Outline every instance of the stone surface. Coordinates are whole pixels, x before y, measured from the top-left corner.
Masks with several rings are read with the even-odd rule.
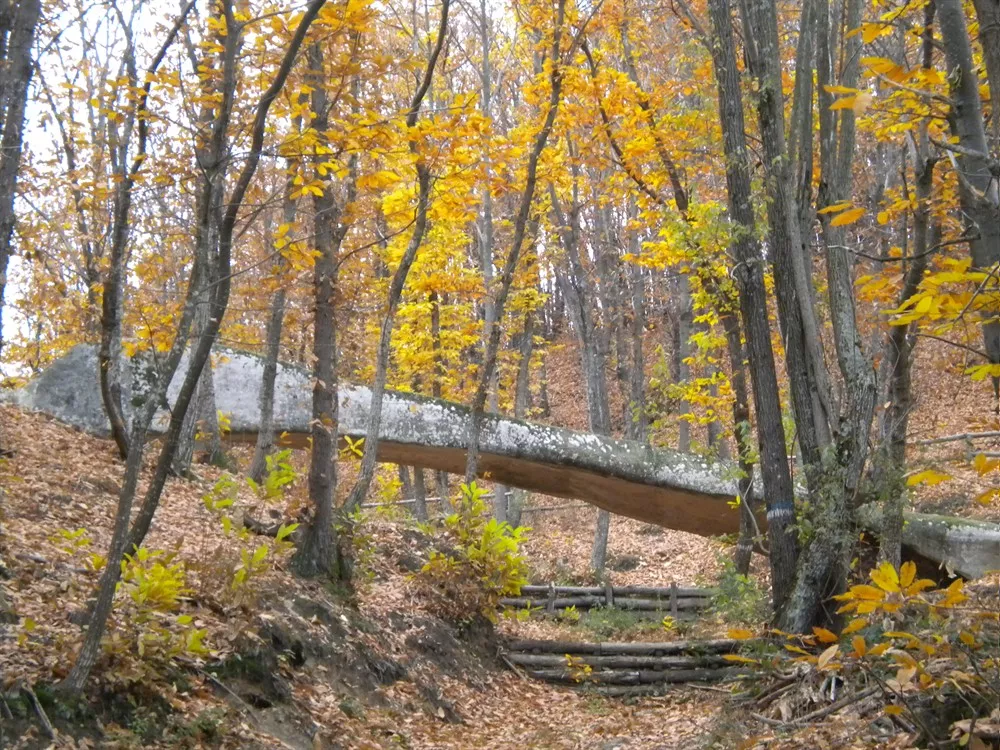
[[[615,513],[664,527],[708,536],[738,532],[739,513],[728,504],[736,492],[733,468],[685,454],[647,447],[642,444],[490,415],[483,424],[480,473],[503,484],[559,497],[578,498]],[[391,391],[383,399],[379,454],[381,460],[464,475],[469,409],[451,402]],[[97,354],[93,346],[79,345],[21,389],[5,396],[7,401],[45,413],[92,434],[107,435],[109,428],[99,390]],[[903,541],[908,551],[945,565],[963,576],[974,577],[1000,567],[1000,526],[950,517],[908,514]],[[264,362],[259,357],[225,349],[213,356],[217,406],[229,419],[231,440],[248,442],[256,439],[259,421],[259,394]],[[288,445],[305,446],[311,417],[311,376],[305,369],[281,364],[276,381],[274,429]],[[340,391],[340,434],[355,439],[365,436],[370,416],[371,391],[365,386],[343,385]],[[151,360],[137,358],[129,363],[124,384],[126,412],[132,413],[142,402],[155,369]],[[860,523],[875,532],[878,528],[877,508],[866,507],[859,511]],[[172,404],[186,368],[186,358],[167,392]],[[165,407],[157,412],[153,432],[164,430],[170,414]]]
[[[486,417],[482,432],[480,469],[482,474],[508,485],[555,496],[582,499],[613,512],[658,525],[704,535],[731,533],[738,531],[739,513],[728,505],[736,490],[730,469],[694,456],[649,448],[637,443],[499,417]],[[464,474],[469,409],[459,404],[389,390],[383,399],[379,452],[380,460]],[[40,411],[93,434],[108,435],[109,429],[100,396],[96,347],[81,344],[7,399],[25,408]],[[259,395],[263,363],[257,356],[223,349],[213,355],[217,408],[229,418],[231,440],[255,440],[259,421]],[[301,368],[281,364],[276,381],[274,429],[289,444],[303,446],[308,436],[311,413],[311,375]],[[340,391],[340,435],[356,438],[365,436],[370,416],[370,388],[345,384]],[[156,366],[149,360],[136,358],[123,367],[126,411],[129,415],[141,405]],[[167,393],[171,404],[180,386],[187,363],[185,357]],[[162,432],[170,415],[164,407],[157,412],[152,431]]]
[[[910,553],[924,557],[967,579],[977,578],[991,571],[1000,570],[1000,525],[956,517],[906,512],[904,516],[902,544]],[[875,505],[866,505],[858,510],[858,520],[865,527],[876,534],[881,526],[881,512]]]

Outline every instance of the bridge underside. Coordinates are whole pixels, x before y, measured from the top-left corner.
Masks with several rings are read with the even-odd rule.
[[[726,503],[733,500],[733,495],[707,497],[695,491],[679,488],[654,486],[573,466],[563,466],[493,453],[480,453],[479,477],[506,485],[546,495],[582,500],[613,513],[656,525],[705,536],[737,533],[739,529],[739,513]],[[377,455],[380,462],[413,466],[460,475],[465,475],[466,449],[422,445],[380,440]],[[306,448],[308,436],[300,434],[287,434],[279,440],[283,446]],[[230,434],[229,440],[246,443],[256,442],[256,433]],[[352,440],[362,436],[351,435]]]

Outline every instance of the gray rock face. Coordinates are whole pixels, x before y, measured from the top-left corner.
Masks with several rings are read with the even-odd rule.
[[[480,469],[483,476],[513,486],[550,495],[584,500],[612,512],[665,527],[708,536],[738,532],[739,512],[728,505],[736,491],[733,468],[695,457],[631,442],[490,415],[483,424]],[[384,396],[378,456],[383,461],[464,474],[469,410],[460,404],[391,391]],[[45,413],[94,435],[110,434],[100,395],[96,347],[81,344],[20,390],[6,396],[7,401]],[[952,518],[908,513],[903,542],[908,549],[970,578],[1000,567],[1000,526]],[[213,357],[217,408],[229,418],[232,441],[255,441],[259,423],[259,397],[263,368],[260,357],[224,349]],[[311,418],[311,375],[304,369],[282,364],[278,370],[275,389],[274,431],[289,445],[305,447]],[[370,414],[371,392],[366,386],[341,385],[339,434],[356,439],[365,436]],[[148,392],[154,365],[149,359],[136,358],[124,365],[124,406],[128,416],[135,412]],[[185,357],[167,393],[172,404],[188,364]],[[871,508],[861,510],[859,521],[872,530],[880,528]],[[170,415],[165,407],[157,412],[152,431],[163,432]]]
[[[512,486],[557,496],[582,499],[618,514],[672,528],[705,535],[737,532],[739,514],[728,505],[736,490],[728,468],[689,455],[648,448],[637,443],[493,416],[484,420],[480,467],[482,475]],[[379,449],[379,460],[463,474],[465,463],[469,410],[460,404],[391,391],[383,399]],[[80,345],[6,400],[28,409],[40,411],[90,433],[107,436],[109,428],[99,390],[97,351],[92,345]],[[259,426],[259,396],[264,362],[254,355],[222,349],[213,356],[217,407],[229,419],[232,441],[254,441]],[[307,440],[311,415],[311,375],[306,370],[282,364],[278,370],[275,389],[274,429],[288,444],[302,446]],[[365,386],[343,385],[340,391],[340,434],[354,439],[365,436],[370,414],[371,391]],[[141,405],[156,367],[150,359],[138,358],[123,363],[124,408],[128,419]],[[188,364],[185,356],[168,390],[168,402],[173,402]],[[165,430],[170,414],[165,408],[158,410],[151,430],[155,433]]]
[[[922,556],[967,579],[977,578],[991,571],[1000,570],[1000,525],[955,517],[916,513],[905,513],[902,540],[903,546],[913,554]],[[858,509],[858,520],[867,529],[877,532],[881,526],[881,510],[873,505],[866,505]]]

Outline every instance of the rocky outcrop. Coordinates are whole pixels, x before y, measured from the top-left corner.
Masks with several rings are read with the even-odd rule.
[[[907,512],[904,516],[902,543],[910,557],[923,558],[947,571],[969,579],[981,577],[988,572],[1000,570],[1000,525],[985,522],[948,516]],[[865,505],[859,509],[857,515],[859,523],[874,534],[881,529],[881,511],[876,505]]]
[[[486,418],[481,439],[480,474],[504,484],[549,495],[581,499],[615,513],[662,526],[705,535],[737,532],[739,513],[728,505],[736,491],[731,472],[725,467],[691,455],[649,448],[638,443],[493,416]],[[383,400],[379,448],[379,460],[464,474],[469,410],[460,404],[390,390]],[[7,399],[25,408],[40,411],[93,434],[108,435],[109,427],[100,397],[96,348],[81,344]],[[217,409],[228,417],[231,440],[253,440],[257,432],[262,359],[246,353],[223,350],[213,356]],[[275,387],[274,431],[291,445],[305,445],[311,417],[311,375],[303,369],[280,364]],[[371,393],[367,387],[343,385],[340,392],[340,435],[364,438],[369,420]],[[123,367],[124,408],[128,416],[143,403],[156,368],[150,358],[134,358]],[[167,401],[172,403],[187,367],[184,359],[168,391]],[[168,422],[168,404],[164,404],[154,419],[153,432],[162,431]]]
[[[480,474],[503,484],[553,496],[577,498],[617,514],[665,527],[707,536],[738,532],[739,514],[730,504],[736,491],[734,470],[726,464],[712,463],[698,457],[620,440],[492,415],[484,421]],[[464,474],[469,412],[463,405],[391,390],[384,397],[378,457],[383,461]],[[108,435],[109,429],[99,391],[96,348],[81,344],[7,399],[27,409],[38,410],[93,434]],[[1000,526],[950,517],[908,514],[902,537],[907,551],[969,578],[1000,567]],[[217,407],[229,419],[230,440],[254,441],[259,423],[259,394],[263,365],[260,357],[223,349],[213,357]],[[288,445],[305,446],[311,417],[311,374],[304,369],[283,364],[278,369],[275,390],[274,430]],[[340,434],[355,439],[365,436],[370,414],[371,391],[365,386],[343,385],[340,392]],[[124,367],[125,412],[130,416],[143,402],[156,369],[153,359],[136,357]],[[859,522],[875,533],[879,528],[877,509],[868,506],[859,512]],[[187,365],[184,359],[168,391],[167,402],[172,404]],[[168,403],[156,413],[153,432],[161,432],[168,424]]]

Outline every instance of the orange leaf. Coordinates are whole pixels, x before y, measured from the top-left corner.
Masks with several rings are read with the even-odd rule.
[[[835,643],[839,641],[839,637],[825,628],[813,626],[813,632],[820,643]]]
[[[842,636],[856,632],[862,629],[868,625],[868,621],[863,618],[854,618],[841,632]]]

